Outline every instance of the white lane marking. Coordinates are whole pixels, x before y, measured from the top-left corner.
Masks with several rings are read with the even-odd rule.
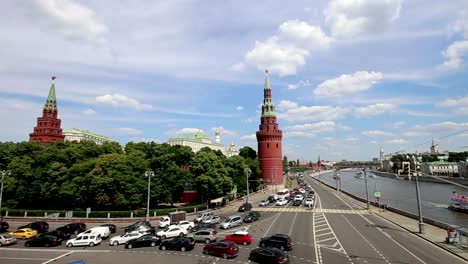
[[[318,252],[319,252],[315,234],[316,233],[315,226],[315,213],[312,213],[313,220],[312,223],[313,236],[314,246],[315,253],[316,259],[316,263],[319,264],[322,262],[320,261],[319,258]]]
[[[326,233],[320,234],[315,237],[318,237],[326,235],[330,235],[334,233],[332,232],[328,232]],[[322,242],[321,240],[320,242]]]
[[[0,247],[0,251],[4,250],[5,251],[29,251],[36,252],[34,251],[47,252],[70,252],[70,250],[64,249],[42,249],[22,248],[6,248],[2,247],[1,249]],[[113,252],[113,250],[93,250],[79,249],[75,249],[72,251],[79,252],[83,252],[87,253],[91,252],[98,253],[104,253]]]
[[[41,264],[45,264],[50,263],[64,257],[69,255],[73,253],[74,253],[74,251],[70,251],[57,257],[49,260],[49,261],[44,262]]]
[[[292,230],[294,226],[295,221],[298,214],[299,213],[296,213],[291,225],[291,227],[288,235],[291,236]]]
[[[28,258],[12,257],[0,257],[0,259],[15,260],[42,260],[40,261],[46,260],[50,260],[47,258]]]
[[[278,213],[276,217],[270,225],[268,229],[266,231],[264,235],[264,237],[267,236],[267,235],[269,231],[276,221],[281,214],[282,213]]]

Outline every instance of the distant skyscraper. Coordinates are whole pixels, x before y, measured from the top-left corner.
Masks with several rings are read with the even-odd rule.
[[[282,147],[282,132],[279,128],[276,117],[275,108],[272,99],[272,94],[269,80],[268,71],[266,71],[264,90],[264,98],[262,106],[261,121],[259,127],[259,131],[256,132],[256,136],[258,145],[258,154],[260,165],[261,174],[264,184],[278,186],[283,185]]]
[[[64,142],[64,137],[62,134],[61,124],[61,120],[57,118],[58,114],[57,103],[56,99],[55,86],[55,81],[56,77],[54,76],[52,79],[51,85],[49,90],[49,94],[45,104],[43,108],[42,117],[37,118],[37,125],[38,126],[34,127],[33,133],[30,133],[30,141],[35,141],[39,142],[50,143],[59,141]]]

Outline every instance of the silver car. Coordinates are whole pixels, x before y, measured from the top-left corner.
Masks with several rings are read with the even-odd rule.
[[[16,243],[16,238],[12,236],[7,233],[2,233],[4,234],[0,234],[0,247],[2,246],[14,244]]]
[[[195,242],[202,241],[208,244],[214,241],[216,241],[216,230],[214,229],[202,229],[188,236],[193,238]]]
[[[204,223],[214,224],[218,224],[222,221],[221,220],[220,216],[214,215],[208,218],[206,218],[201,222]]]

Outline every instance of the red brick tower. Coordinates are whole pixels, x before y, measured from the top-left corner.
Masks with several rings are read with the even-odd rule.
[[[258,144],[258,155],[260,164],[261,174],[264,183],[268,185],[280,186],[284,186],[283,177],[282,150],[282,132],[279,128],[276,117],[275,108],[272,99],[271,89],[268,75],[268,71],[266,71],[264,91],[264,98],[262,107],[261,120],[259,127],[259,131],[256,132],[256,136]]]
[[[48,97],[43,109],[42,117],[37,118],[37,125],[34,129],[33,133],[30,133],[30,141],[34,141],[48,143],[60,141],[64,142],[64,137],[62,134],[61,124],[61,120],[57,118],[58,114],[57,104],[55,92],[55,81],[56,77],[54,76],[51,84]]]

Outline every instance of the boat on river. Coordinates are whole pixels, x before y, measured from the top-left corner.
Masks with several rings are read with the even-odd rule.
[[[368,176],[371,178],[375,178],[377,176],[375,174],[371,173],[370,172]]]
[[[455,192],[450,199],[450,201],[448,207],[449,210],[457,211],[461,212],[468,213],[468,195],[457,195]]]

